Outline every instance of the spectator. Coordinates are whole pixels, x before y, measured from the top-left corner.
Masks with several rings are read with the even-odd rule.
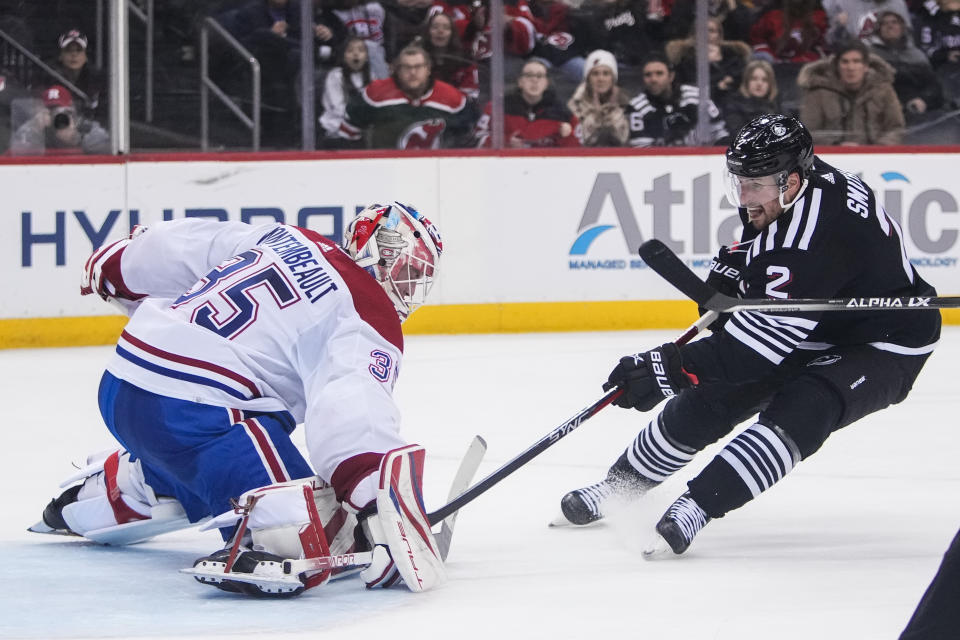
[[[852,39],[865,41],[875,33],[878,21],[878,17],[881,12],[891,11],[902,16],[909,28],[909,11],[905,0],[823,0],[823,5],[828,15],[830,26],[827,37],[827,42],[830,47],[835,49]]]
[[[42,99],[43,107],[37,110],[36,114],[17,128],[11,142],[11,154],[16,155],[59,155],[84,153],[89,154],[109,154],[111,150],[109,134],[95,121],[83,118],[76,112],[71,94],[66,88],[60,85],[54,85],[44,90]]]
[[[63,33],[58,39],[59,55],[53,68],[85,94],[86,99],[76,94],[72,95],[75,107],[87,118],[94,119],[104,124],[108,122],[109,110],[105,79],[100,70],[94,68],[89,63],[87,54],[88,38],[78,30],[72,29]]]
[[[716,105],[708,100],[707,110],[710,116],[709,131],[709,141],[697,141],[696,134],[700,97],[698,87],[676,83],[676,75],[667,58],[659,53],[650,55],[642,67],[644,90],[630,102],[627,113],[630,130],[630,145],[636,147],[667,146],[680,146],[702,144],[722,145],[727,143],[729,135]]]
[[[430,15],[430,8],[433,4],[433,0],[382,0],[386,15],[384,28],[387,59],[392,60],[400,49],[411,42],[421,33],[423,25]]]
[[[584,53],[590,49],[585,49],[586,43],[582,34],[574,34],[578,30],[576,21],[572,18],[569,5],[563,0],[530,0],[531,11],[537,19],[538,37],[532,55],[545,61],[549,68],[557,68],[563,76],[573,81],[580,81],[585,63]]]
[[[871,50],[895,69],[894,88],[898,98],[904,109],[906,119],[908,123],[924,115],[929,111],[939,109],[943,104],[943,92],[942,87],[926,55],[914,45],[906,22],[900,14],[892,11],[879,13],[877,33],[870,40]]]
[[[504,97],[504,137],[507,148],[560,147],[580,146],[575,133],[576,119],[557,98],[550,84],[548,67],[542,61],[533,59],[526,62],[517,81],[517,89]],[[491,123],[492,106],[489,102],[476,126],[477,147],[491,147],[490,127]]]
[[[707,32],[708,36],[708,65],[710,80],[710,94],[715,103],[723,107],[728,95],[735,91],[740,84],[745,66],[751,55],[751,48],[746,42],[728,41],[723,39],[723,26],[718,18],[708,18]],[[693,85],[697,85],[695,37],[693,34],[684,40],[673,40],[666,45],[666,54],[675,68],[679,82]]]
[[[431,75],[431,59],[425,50],[417,45],[409,45],[400,51],[392,66],[393,70],[391,77],[372,81],[347,107],[347,118],[341,127],[347,138],[360,140],[365,130],[370,130],[372,148],[418,149],[433,149],[456,145],[459,137],[469,136],[476,120],[472,106],[460,91],[443,81],[435,81]]]
[[[459,35],[454,26],[453,20],[449,15],[442,13],[435,13],[428,18],[420,38],[421,45],[431,55],[433,77],[454,86],[471,99],[476,100],[479,95],[479,76],[477,64],[463,49]]]
[[[659,49],[662,45],[661,22],[648,20],[647,13],[647,2],[643,0],[586,0],[579,10],[575,12],[577,21],[583,24],[586,37],[585,50],[603,49],[610,51],[620,63],[629,66],[638,66],[648,54]]]
[[[9,150],[14,126],[14,105],[21,104],[26,98],[33,102],[29,97],[29,92],[17,79],[16,74],[6,67],[0,67],[0,154],[4,154]]]
[[[341,128],[345,118],[347,105],[350,100],[359,97],[361,91],[374,79],[371,71],[367,48],[362,38],[350,35],[345,42],[337,66],[328,73],[325,79],[322,97],[323,112],[319,119],[324,135],[323,148],[340,148],[356,146],[346,139]]]
[[[932,66],[949,92],[950,97],[956,100],[960,95],[960,0],[937,0],[925,3],[924,10],[921,14],[918,45],[931,61]]]
[[[867,144],[892,145],[901,143],[905,124],[901,107],[893,87],[894,69],[877,56],[871,55],[865,44],[858,40],[851,40],[829,58],[806,65],[801,69],[797,83],[804,93],[800,111],[800,118],[810,130],[817,145],[862,145]]]
[[[386,14],[384,7],[378,1],[350,0],[335,0],[333,7],[333,13],[340,19],[346,30],[347,35],[355,35],[363,39],[368,51],[372,71],[375,76],[382,79],[389,75],[385,49],[384,26]]]
[[[754,20],[753,10],[736,0],[707,0],[708,17],[717,19],[720,23],[726,36],[733,41],[749,41],[750,30]],[[672,6],[668,22],[668,32],[670,38],[683,38],[694,30],[696,0],[676,0]]]
[[[483,0],[475,0],[470,4],[449,3],[445,0],[438,0],[430,9],[431,13],[443,12],[451,16],[462,40],[475,60],[482,61],[489,59],[492,54],[490,35],[489,4]],[[533,50],[538,36],[537,21],[526,0],[504,0],[503,5],[504,12],[503,21],[505,52],[511,56],[527,57]]]
[[[751,27],[750,42],[753,47],[755,56],[775,64],[784,62],[805,63],[820,59],[824,54],[825,37],[828,27],[827,17],[824,11],[818,7],[817,0],[782,0],[782,7],[765,12]]]
[[[333,63],[336,67],[341,62],[334,57],[343,52],[346,39],[348,35],[345,26],[329,2],[315,2],[313,14],[314,34],[317,46],[318,60],[323,64]]]
[[[579,121],[579,139],[584,146],[597,147],[609,147],[624,146],[629,138],[629,128],[626,117],[626,111],[629,100],[618,84],[618,67],[616,59],[609,51],[597,50],[590,53],[585,66],[584,80],[577,88],[568,103],[570,109]]]
[[[251,0],[237,9],[220,17],[222,23],[258,60],[261,68],[262,92],[264,106],[262,122],[264,139],[277,148],[288,146],[296,140],[296,118],[290,116],[298,107],[294,87],[300,61],[299,36],[300,24],[298,3],[286,0]]]
[[[731,95],[727,101],[724,117],[729,133],[734,136],[748,122],[760,115],[780,112],[777,83],[773,67],[767,62],[763,60],[754,60],[747,64],[738,90]]]

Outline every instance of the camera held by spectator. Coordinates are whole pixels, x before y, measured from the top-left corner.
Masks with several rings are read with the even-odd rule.
[[[72,96],[66,88],[60,85],[52,85],[42,93],[42,106],[36,113],[17,128],[11,146],[11,152],[15,155],[84,153],[91,154],[110,154],[110,136],[96,121],[81,117],[75,109]]]

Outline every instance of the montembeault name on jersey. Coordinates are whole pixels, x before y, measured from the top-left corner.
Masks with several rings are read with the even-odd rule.
[[[890,298],[853,298],[847,303],[846,307],[870,307],[874,308],[879,307],[929,307],[930,297],[918,297],[902,298],[898,297]]]
[[[274,250],[277,254],[289,268],[292,275],[298,282],[298,286],[312,304],[328,293],[338,288],[330,276],[323,268],[315,257],[313,251],[282,227],[278,227],[260,240],[258,244],[267,246]],[[315,264],[314,268],[305,268]]]

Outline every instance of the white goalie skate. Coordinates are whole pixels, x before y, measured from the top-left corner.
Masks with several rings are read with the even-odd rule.
[[[101,544],[121,546],[137,543],[162,534],[187,528],[192,526],[179,502],[171,497],[157,495],[145,481],[139,461],[131,462],[129,453],[122,450],[108,450],[88,457],[86,466],[61,484],[61,488],[69,487],[45,507],[41,520],[27,529],[36,533],[81,536]]]
[[[370,564],[370,554],[357,554],[354,533],[357,518],[336,500],[333,488],[318,478],[309,478],[255,489],[242,494],[234,510],[218,516],[205,525],[204,529],[237,526],[236,532],[227,547],[196,561],[193,567],[180,571],[194,577],[198,581],[227,591],[257,596],[282,597],[297,595],[307,589],[324,584],[336,574],[341,577],[353,566]],[[306,561],[332,558],[325,566],[322,561],[308,566],[298,566]]]

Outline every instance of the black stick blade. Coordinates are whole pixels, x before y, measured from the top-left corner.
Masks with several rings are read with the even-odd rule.
[[[710,308],[707,302],[718,293],[710,287],[691,270],[662,242],[656,239],[652,239],[643,243],[640,247],[638,253],[645,263],[668,282],[685,295],[703,307]]]

